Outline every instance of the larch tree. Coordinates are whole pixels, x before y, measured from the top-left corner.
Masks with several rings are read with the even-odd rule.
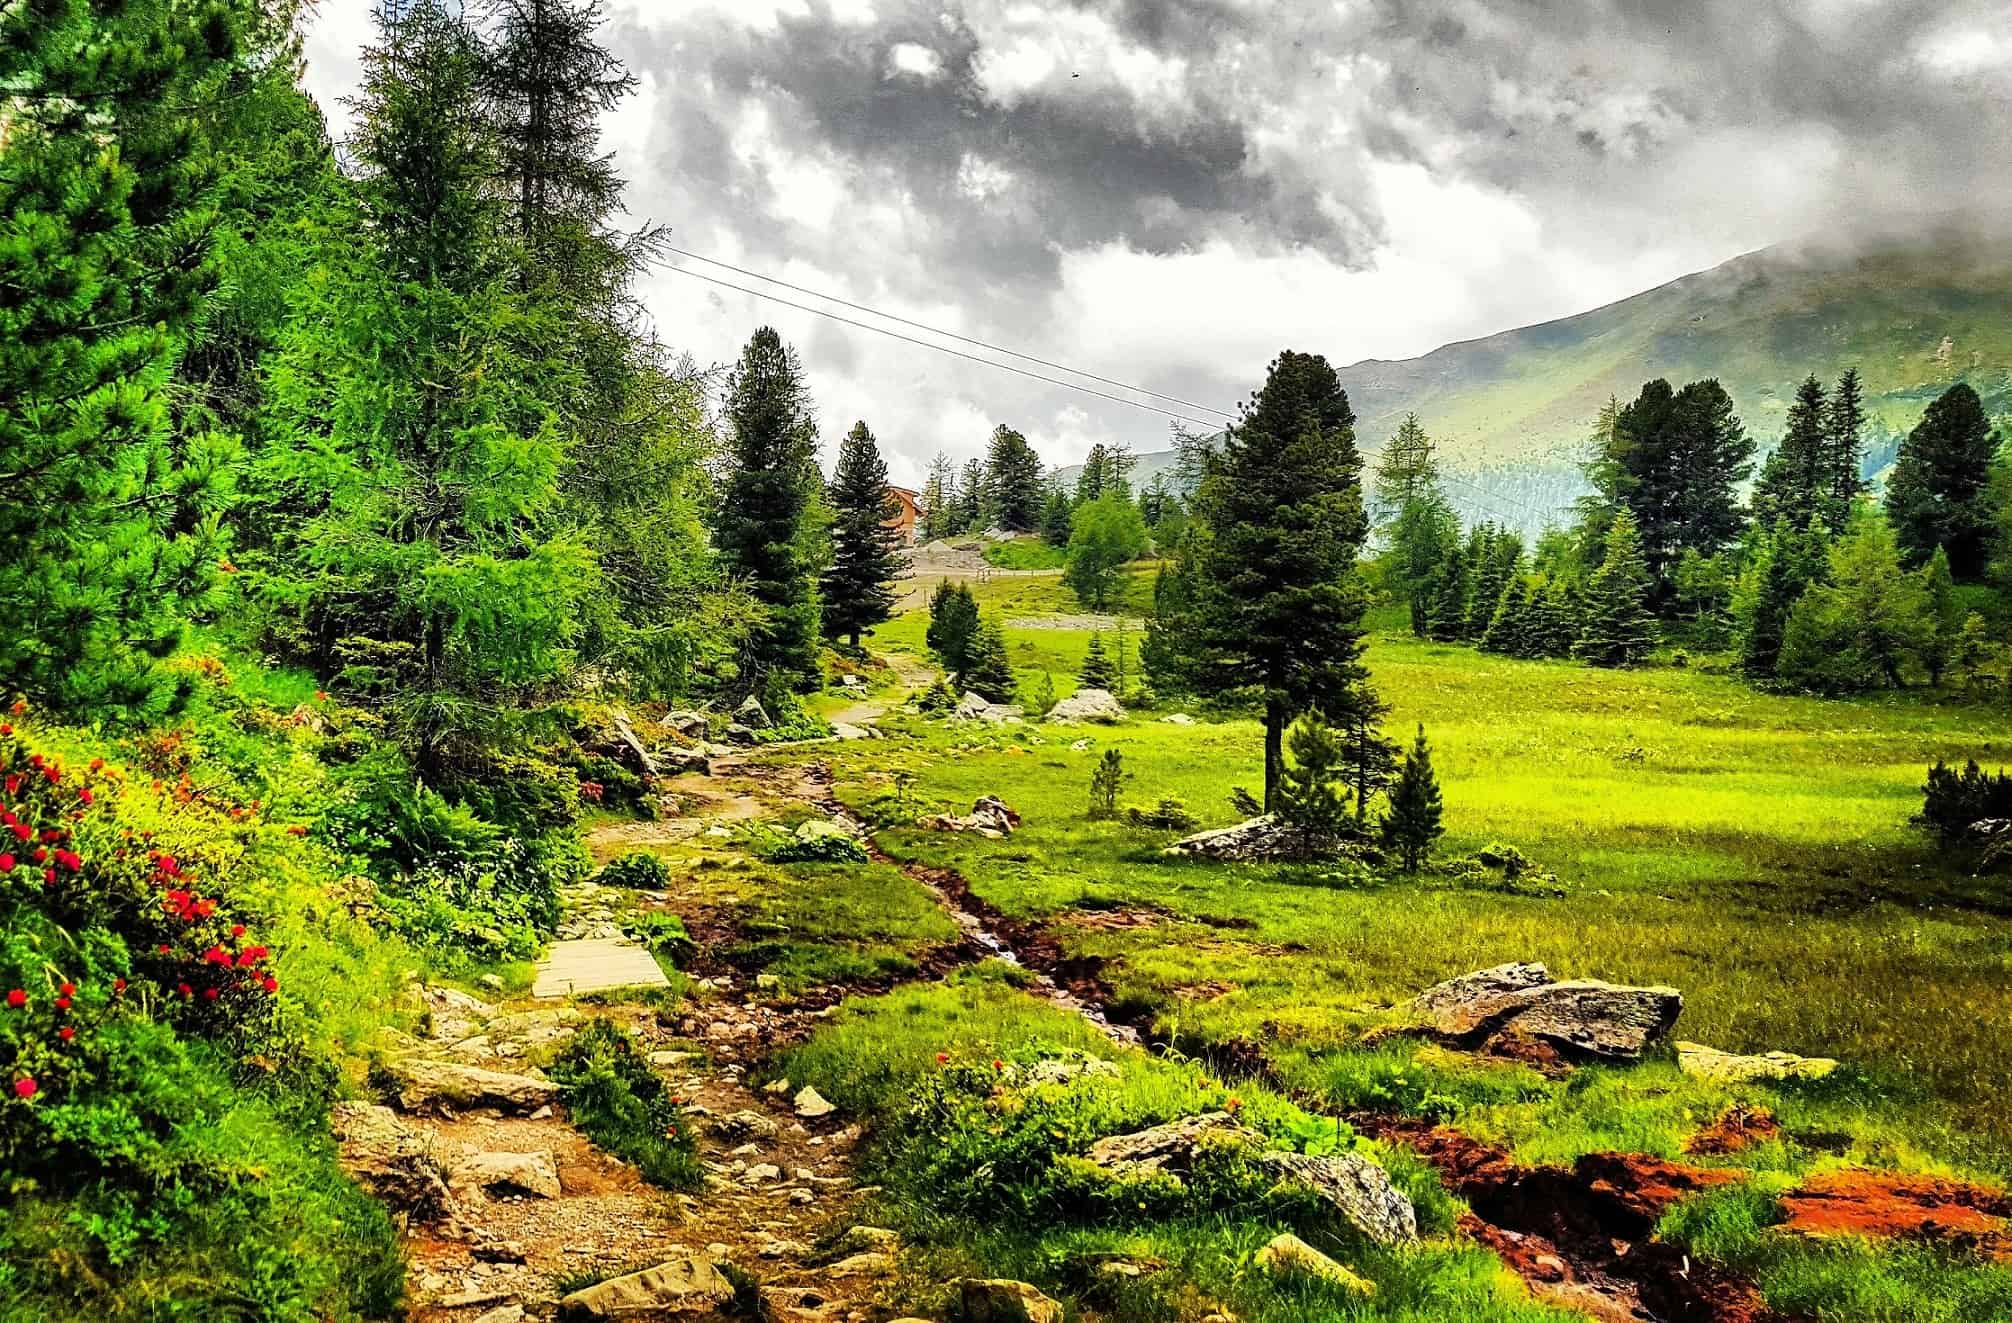
[[[216,102],[242,67],[241,34],[252,5],[40,0],[0,11],[0,81],[5,87],[0,146],[0,502],[0,591],[14,623],[0,642],[0,693],[24,694],[65,712],[133,718],[157,715],[174,694],[155,663],[175,647],[188,612],[208,600],[225,550],[219,515],[237,456],[231,439],[209,432],[174,438],[166,390],[170,362],[214,283],[217,165],[203,108]]]
[[[1980,578],[1990,557],[1996,521],[1987,494],[1997,442],[1980,398],[1968,383],[1958,383],[1932,402],[1903,443],[1888,482],[1885,502],[1905,563],[1916,567],[1926,562],[1938,546],[1947,550],[1951,573],[1959,583]]]
[[[823,627],[828,637],[846,637],[856,650],[861,632],[890,619],[895,598],[894,581],[906,568],[907,558],[900,550],[901,534],[892,524],[900,509],[889,488],[887,466],[864,420],[858,421],[843,440],[834,476],[826,495],[835,516],[831,527],[832,559],[822,578]]]
[[[1125,567],[1145,552],[1149,543],[1147,529],[1136,505],[1119,491],[1112,491],[1074,510],[1063,580],[1086,606],[1101,612],[1121,583]]]
[[[815,460],[816,427],[800,361],[772,327],[756,330],[729,378],[725,414],[731,470],[725,480],[716,519],[716,545],[728,569],[741,579],[763,609],[764,618],[749,635],[743,670],[756,685],[800,689],[816,682],[820,608],[816,577],[817,561],[804,536],[818,484]]]
[[[1206,532],[1187,539],[1179,566],[1174,618],[1161,607],[1160,636],[1173,644],[1185,686],[1203,696],[1261,704],[1265,728],[1265,803],[1274,803],[1282,771],[1284,730],[1294,716],[1317,706],[1335,722],[1374,702],[1362,656],[1367,595],[1356,567],[1368,531],[1351,410],[1332,367],[1321,356],[1285,351],[1272,362],[1263,388],[1250,399],[1204,479],[1194,501],[1194,519]]]

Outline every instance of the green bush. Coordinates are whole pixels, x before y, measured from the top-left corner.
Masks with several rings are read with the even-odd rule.
[[[606,863],[592,879],[603,886],[652,891],[662,891],[669,887],[671,877],[669,869],[660,856],[646,851],[633,851]]]
[[[668,1189],[689,1190],[703,1188],[705,1174],[689,1122],[659,1076],[650,1067],[633,1036],[608,1019],[591,1020],[569,1042],[549,1073],[562,1086],[572,1122],[596,1144],[635,1166],[648,1181]]]

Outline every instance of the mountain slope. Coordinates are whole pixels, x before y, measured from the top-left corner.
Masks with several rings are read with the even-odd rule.
[[[1900,433],[1912,425],[1929,399],[1960,378],[1970,380],[1996,412],[2012,405],[2012,252],[1972,234],[1945,231],[1905,241],[1889,240],[1851,250],[1785,245],[1766,249],[1577,316],[1443,347],[1419,358],[1399,361],[1368,360],[1340,369],[1366,449],[1380,445],[1407,412],[1417,412],[1453,467],[1471,469],[1574,457],[1601,403],[1611,395],[1627,400],[1648,379],[1664,375],[1676,382],[1717,375],[1731,392],[1751,433],[1766,443],[1775,437],[1797,382],[1811,371],[1828,381],[1855,365],[1864,379],[1874,429]]]

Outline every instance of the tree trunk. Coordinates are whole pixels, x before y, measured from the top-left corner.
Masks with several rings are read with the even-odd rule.
[[[1285,705],[1281,699],[1269,699],[1267,703],[1265,717],[1266,734],[1264,808],[1269,813],[1275,810],[1277,792],[1282,773],[1283,757],[1283,737],[1286,721]]]

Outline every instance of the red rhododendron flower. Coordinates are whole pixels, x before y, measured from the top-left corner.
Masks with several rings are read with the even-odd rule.
[[[121,977],[114,980],[113,989],[115,993],[122,993],[126,990],[127,984],[126,980]]]
[[[940,1064],[946,1064],[950,1058],[948,1053],[939,1051],[936,1055],[936,1061]]]
[[[27,996],[24,990],[17,988],[10,991],[7,995],[7,1004],[10,1008],[19,1009],[25,1006],[27,1000]]]
[[[64,981],[59,990],[62,996],[70,996],[74,994],[76,990],[74,983]]]
[[[169,954],[171,949],[167,943],[158,944],[157,950],[159,954],[165,956]]]
[[[217,988],[213,987],[205,988],[203,995],[205,1000],[212,1001],[217,1000],[219,993]]]
[[[74,1028],[66,1025],[59,1029],[58,1034],[59,1039],[64,1042],[69,1042],[74,1038],[75,1034]]]
[[[241,924],[237,924],[232,926],[230,931],[233,938],[240,938],[244,936],[246,932],[245,926]]]
[[[268,974],[263,981],[264,990],[269,993],[275,993],[278,989],[279,983],[276,977]]]
[[[0,853],[0,874],[11,873],[15,867],[16,861],[12,854]]]
[[[88,766],[88,770],[93,773],[101,771],[104,766],[104,759],[101,757],[94,757]]]
[[[25,1077],[15,1082],[14,1091],[17,1097],[25,1100],[35,1095],[39,1087],[37,1081],[31,1077]]]
[[[62,996],[57,999],[55,1003],[56,1008],[60,1010],[68,1010],[73,1002],[69,996]]]
[[[94,798],[93,793],[89,787],[85,787],[78,790],[79,798],[84,804],[89,805],[94,802]]]
[[[178,984],[178,993],[185,998],[190,998],[193,994],[193,989],[188,983],[185,982]]]

